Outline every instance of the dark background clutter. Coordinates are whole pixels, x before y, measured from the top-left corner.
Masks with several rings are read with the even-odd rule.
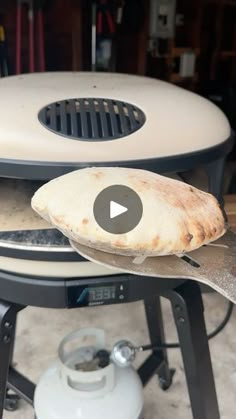
[[[112,71],[144,75],[165,80],[195,91],[215,102],[226,114],[231,122],[232,128],[236,129],[236,0],[81,0],[0,0],[0,72],[2,76],[33,71],[79,71],[83,70]],[[30,9],[33,16],[33,24],[30,38],[30,21],[28,15]],[[96,48],[92,39],[92,26],[95,32]],[[94,48],[96,52],[95,63],[91,59]],[[230,155],[230,159],[235,159],[235,151]],[[19,9],[20,13],[21,30],[19,30]],[[41,19],[41,28],[38,19]]]

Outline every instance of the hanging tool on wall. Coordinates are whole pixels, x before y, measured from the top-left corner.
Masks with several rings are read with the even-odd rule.
[[[111,37],[113,35],[115,31],[115,27],[113,15],[113,8],[108,0],[98,0],[97,5],[97,34],[99,35]]]
[[[29,0],[28,4],[29,4],[28,14],[29,34],[29,68],[30,72],[34,72],[35,68],[35,63],[34,52],[35,54],[34,47],[34,15],[33,0]]]
[[[0,17],[0,76],[3,77],[8,76],[9,72],[8,67],[8,57],[7,50],[6,37],[5,28],[2,22],[2,20]]]
[[[124,7],[126,2],[124,1],[126,0],[117,0],[117,5],[116,20],[116,24],[119,25],[122,23]]]
[[[45,71],[44,44],[44,40],[43,17],[42,8],[46,0],[17,0],[16,30],[16,74],[20,74],[22,71],[22,25],[24,9],[23,5],[26,4],[27,6],[28,20],[28,43],[29,65],[29,72],[33,72],[36,70],[35,57],[35,50],[38,54],[37,61],[39,71]],[[37,30],[38,48],[35,48],[35,33]]]
[[[37,24],[38,36],[38,61],[39,71],[43,72],[44,70],[45,72],[45,58],[44,37],[44,27],[43,14],[43,10],[44,4],[47,2],[44,0],[35,0],[36,20]]]
[[[125,5],[126,7],[126,1],[128,0],[116,0],[115,4],[114,13],[115,28],[115,32],[112,39],[112,47],[111,51],[110,68],[111,71],[116,71],[117,67],[117,48],[119,43],[119,39],[120,29],[122,25],[124,13]]]
[[[114,35],[115,31],[114,12],[114,7],[110,1],[106,0],[98,0],[97,3],[97,60],[98,68],[105,70],[108,70],[110,66],[110,61],[112,53],[112,39]]]
[[[97,0],[92,2],[92,69],[108,70],[110,66],[110,62],[112,53],[112,40],[115,33],[115,25],[114,12],[115,10],[114,3],[108,0]]]
[[[97,45],[96,38],[97,40],[96,33],[96,15],[97,11],[96,2],[92,1],[91,9],[92,17],[91,15],[92,25],[92,29],[91,52],[91,69],[92,71],[96,71],[96,51]]]

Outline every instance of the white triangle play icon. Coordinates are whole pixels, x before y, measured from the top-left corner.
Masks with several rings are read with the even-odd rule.
[[[114,201],[110,201],[110,218],[112,219],[128,211],[128,208],[125,207],[121,205]]]

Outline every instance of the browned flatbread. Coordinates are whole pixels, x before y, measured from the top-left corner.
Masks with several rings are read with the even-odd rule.
[[[143,255],[150,256],[177,254],[191,251],[201,246],[217,239],[225,233],[225,221],[218,202],[212,195],[208,194],[182,182],[142,170],[123,168],[85,168],[68,174],[53,180],[42,187],[36,192],[32,200],[32,206],[34,210],[64,233],[68,237],[84,245],[107,252],[135,256]],[[98,194],[105,188],[114,184],[128,186],[138,193],[143,205],[143,217],[137,226],[131,231],[125,234],[112,234],[105,231],[97,224],[93,212],[93,204]]]

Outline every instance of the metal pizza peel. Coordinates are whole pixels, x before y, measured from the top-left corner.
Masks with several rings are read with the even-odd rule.
[[[117,255],[93,249],[73,241],[70,241],[72,247],[82,256],[91,261],[120,271],[142,276],[146,276],[155,277],[163,279],[188,279],[197,281],[207,285],[215,290],[234,303],[236,303],[236,234],[229,230],[223,237],[213,243],[203,246],[196,250],[181,256],[172,255],[166,256],[148,257],[140,263],[136,263],[134,257]]]

